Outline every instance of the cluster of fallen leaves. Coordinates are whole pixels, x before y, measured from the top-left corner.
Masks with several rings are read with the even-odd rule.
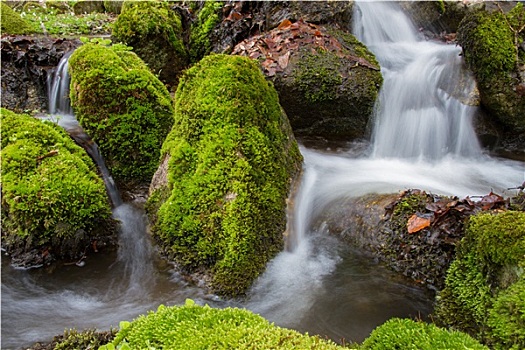
[[[283,72],[288,67],[290,56],[300,48],[309,47],[313,54],[319,49],[332,52],[341,58],[345,58],[355,62],[356,66],[361,65],[369,68],[378,70],[379,68],[371,64],[364,59],[350,54],[339,40],[325,32],[321,27],[311,23],[307,23],[300,20],[294,23],[286,19],[281,22],[279,26],[275,29],[266,33],[254,36],[239,43],[234,49],[232,54],[247,56],[261,61],[261,65],[266,75],[271,77],[278,73]]]
[[[383,238],[385,243],[384,250],[380,252],[381,256],[392,268],[417,282],[439,290],[443,287],[446,271],[454,256],[455,246],[464,234],[464,225],[468,217],[481,211],[494,210],[509,210],[510,201],[497,194],[493,193],[477,198],[467,197],[461,200],[456,197],[443,197],[432,195],[420,190],[407,190],[402,193],[391,203],[385,207],[386,212],[385,219],[388,223]],[[414,195],[418,197],[415,201],[411,200],[415,213],[408,211],[396,211],[408,197]]]
[[[460,200],[456,197],[431,197],[436,199],[425,205],[425,212],[417,212],[408,219],[407,226],[407,230],[410,234],[418,232],[429,227],[437,227],[450,234],[447,229],[446,220],[452,220],[451,218],[460,219],[472,215],[480,211],[493,210],[506,210],[510,201],[497,194],[490,192],[489,194],[481,197],[481,199],[476,201],[469,197]],[[425,195],[425,193],[418,190],[404,191],[397,200],[389,207],[392,207],[408,194],[420,194]]]

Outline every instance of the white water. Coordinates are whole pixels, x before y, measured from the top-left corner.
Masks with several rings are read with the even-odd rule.
[[[419,188],[436,193],[463,196],[485,195],[492,190],[508,196],[516,192],[504,190],[521,184],[525,178],[525,167],[523,163],[491,158],[480,151],[470,125],[471,109],[457,103],[450,92],[456,83],[452,79],[461,73],[450,73],[461,68],[457,47],[421,42],[416,31],[402,12],[391,9],[395,4],[365,3],[356,6],[365,16],[371,9],[378,21],[365,17],[356,32],[378,54],[385,80],[375,121],[373,144],[369,156],[357,157],[350,152],[328,153],[301,148],[305,161],[301,188],[296,198],[291,249],[281,253],[269,264],[267,270],[254,286],[246,303],[222,302],[183,280],[168,267],[158,268],[154,263],[146,237],[143,212],[128,204],[115,208],[114,215],[123,222],[123,243],[116,257],[97,255],[89,257],[85,268],[69,267],[53,275],[44,270],[19,271],[2,262],[2,348],[13,349],[50,338],[70,327],[81,329],[93,327],[103,330],[155,308],[159,304],[182,304],[187,297],[216,306],[243,306],[259,313],[279,325],[328,336],[334,339],[344,338],[359,341],[376,326],[393,316],[403,317],[428,312],[429,302],[420,290],[399,283],[380,267],[361,260],[335,238],[328,236],[323,228],[314,232],[311,227],[316,217],[336,199],[374,193],[396,192],[408,188]],[[396,120],[404,124],[396,127]],[[69,119],[63,116],[62,123]]]

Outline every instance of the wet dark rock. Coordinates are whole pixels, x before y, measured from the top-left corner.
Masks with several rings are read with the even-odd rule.
[[[441,290],[444,285],[447,270],[455,256],[455,247],[464,235],[464,225],[468,217],[481,211],[488,210],[513,208],[522,205],[523,196],[510,200],[492,193],[475,202],[468,198],[462,199],[433,195],[420,190],[407,190],[398,195],[388,194],[373,194],[357,198],[345,198],[333,203],[316,219],[317,225],[325,225],[330,233],[337,235],[353,246],[364,250],[397,272],[432,290]]]
[[[2,73],[1,82],[1,103],[2,107],[18,112],[31,111],[35,110],[42,111],[47,110],[48,106],[47,89],[47,80],[53,68],[57,66],[64,54],[81,45],[79,39],[63,39],[47,37],[23,36],[3,36],[1,40],[1,69]]]
[[[232,53],[247,56],[258,61],[267,79],[271,80],[279,94],[280,102],[289,118],[295,134],[299,136],[318,136],[334,139],[352,140],[366,137],[367,127],[382,80],[379,66],[373,54],[351,34],[331,27],[320,26],[302,21],[292,22],[286,19],[277,28],[263,34],[252,37],[238,44]]]

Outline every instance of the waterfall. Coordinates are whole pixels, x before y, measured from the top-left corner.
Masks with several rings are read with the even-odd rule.
[[[396,3],[386,2],[377,3],[357,2],[354,20],[354,32],[358,38],[368,46],[380,63],[384,81],[375,108],[373,138],[373,157],[379,157],[440,159],[449,154],[466,157],[477,157],[482,153],[471,123],[476,108],[467,104],[469,95],[475,91],[475,81],[469,72],[465,69],[459,47],[424,41]]]

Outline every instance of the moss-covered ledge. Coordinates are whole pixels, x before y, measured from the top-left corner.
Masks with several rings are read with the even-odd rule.
[[[1,209],[2,247],[11,255],[14,264],[28,267],[47,264],[58,259],[78,259],[92,250],[92,243],[96,241],[100,248],[106,244],[115,244],[116,225],[111,216],[111,212],[103,181],[98,176],[93,162],[81,148],[75,144],[61,128],[53,124],[41,121],[26,115],[19,115],[5,109],[1,109],[2,204]]]
[[[163,157],[167,159],[167,183],[156,185],[148,203],[149,213],[153,227],[153,234],[166,254],[188,272],[204,272],[212,274],[211,286],[217,293],[232,296],[243,294],[265,267],[266,263],[283,248],[283,236],[286,226],[286,201],[292,180],[299,171],[302,159],[286,116],[280,106],[275,88],[265,80],[256,63],[247,58],[237,56],[211,55],[187,71],[181,79],[175,98],[175,124],[163,146]]]

